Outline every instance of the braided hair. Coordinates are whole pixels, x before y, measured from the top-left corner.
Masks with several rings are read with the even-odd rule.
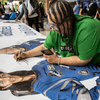
[[[57,26],[59,29],[60,35],[62,39],[62,41],[66,43],[66,45],[69,49],[69,52],[72,53],[74,52],[72,47],[73,43],[73,38],[75,26],[75,23],[77,20],[73,12],[73,10],[69,3],[66,1],[57,1],[51,5],[50,6],[48,10],[48,15],[50,19],[53,23],[57,24]],[[65,28],[64,23],[62,23],[64,30],[63,32],[64,36],[62,36],[61,31],[59,27],[59,24],[57,15],[59,15],[59,20],[60,18],[61,22],[65,22],[66,20],[67,28],[67,32],[65,32]],[[51,16],[52,14],[55,18],[55,22],[54,20],[52,20]]]

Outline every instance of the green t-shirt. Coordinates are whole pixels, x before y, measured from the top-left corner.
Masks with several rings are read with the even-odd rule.
[[[75,56],[75,55],[79,57],[82,60],[87,60],[91,58],[93,58],[91,62],[95,64],[98,63],[100,63],[100,21],[94,18],[95,19],[92,19],[88,16],[80,15],[76,15],[76,18],[79,19],[83,18],[84,17],[89,17],[87,18],[86,18],[80,21],[76,22],[75,27],[75,31],[73,39],[73,45],[74,53],[69,53],[69,51],[61,51],[60,48],[62,46],[66,46],[66,43],[62,41],[62,38],[61,40],[60,34],[59,34],[55,31],[53,31],[51,30],[45,41],[44,46],[49,49],[54,48],[55,48],[60,55],[62,55],[62,57],[64,57]]]

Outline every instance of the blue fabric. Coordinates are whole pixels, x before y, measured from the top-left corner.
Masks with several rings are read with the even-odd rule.
[[[15,17],[17,17],[17,14],[13,13],[12,12],[9,19],[11,20],[15,20]]]
[[[8,20],[9,20],[10,16],[9,18],[9,14],[5,14],[5,18],[3,19]]]
[[[75,10],[74,14],[79,14],[80,9],[80,5],[75,5],[75,7],[73,9]]]
[[[39,38],[37,39],[31,40],[23,43],[20,45],[18,46],[20,47],[24,47],[28,49],[29,50],[30,50],[44,43],[39,42],[41,41],[45,41],[45,39]]]
[[[22,8],[22,3],[19,7],[19,12],[21,12]]]
[[[77,66],[79,67],[72,66],[68,66],[74,68],[77,70],[73,70],[66,68],[62,68],[55,64],[52,65],[50,64],[45,60],[41,62],[34,66],[33,66],[32,70],[33,70],[37,71],[38,75],[38,79],[34,85],[33,88],[33,90],[39,93],[42,93],[43,94],[45,90],[47,90],[46,92],[46,96],[50,98],[52,100],[77,100],[78,93],[77,92],[77,88],[79,92],[84,86],[81,84],[80,83],[80,81],[89,79],[95,77],[96,74],[94,73],[98,73],[100,72],[100,68],[99,67],[92,64],[88,64],[87,66]],[[74,80],[77,81],[76,84],[75,88],[74,86],[74,91],[72,91],[73,85],[73,81],[75,84]],[[68,83],[61,91],[61,88],[67,81]],[[94,94],[92,93],[95,91],[90,90],[92,96],[93,94],[92,98],[94,98]],[[98,100],[98,99],[99,98],[95,99]],[[98,74],[99,75],[100,77],[100,74]],[[77,83],[78,81],[79,83]]]
[[[80,3],[80,0],[77,0],[78,3]]]
[[[26,4],[27,8],[28,6],[28,0],[25,0]]]

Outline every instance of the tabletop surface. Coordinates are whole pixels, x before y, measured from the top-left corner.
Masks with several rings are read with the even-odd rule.
[[[36,39],[45,39],[46,37],[40,33],[26,25],[24,23],[12,21],[0,20],[0,49],[14,45],[19,45],[25,42]],[[31,70],[32,67],[40,61],[45,59],[43,58],[45,57],[34,57],[26,59],[26,62],[25,60],[19,61],[20,62],[14,60],[13,56],[15,55],[13,54],[0,54],[0,71],[6,72],[10,72],[20,70]],[[0,100],[49,100],[49,99],[41,94],[35,95],[22,96],[20,97],[13,96],[9,90],[5,91],[0,91]],[[91,79],[81,82],[86,86],[86,87],[90,89],[91,88],[96,85],[95,79],[96,80],[97,78],[98,77]],[[39,41],[42,42],[44,41]],[[91,86],[90,84],[91,82]]]

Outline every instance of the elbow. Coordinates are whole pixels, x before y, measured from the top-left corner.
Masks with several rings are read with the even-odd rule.
[[[92,59],[92,58],[88,60],[80,60],[80,64],[77,66],[84,66],[88,64]]]

